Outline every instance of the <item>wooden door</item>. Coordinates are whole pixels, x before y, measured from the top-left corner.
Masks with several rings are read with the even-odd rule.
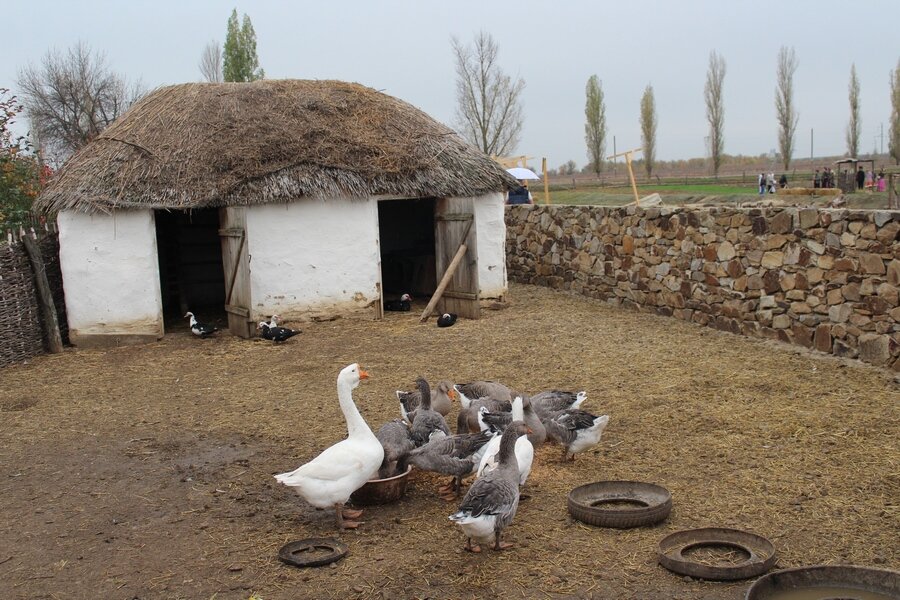
[[[229,330],[235,335],[245,338],[250,338],[255,330],[250,319],[250,293],[249,258],[246,231],[246,207],[228,207],[220,209],[220,227],[219,232],[222,248],[223,268],[225,276],[225,310],[227,314]]]
[[[476,319],[480,317],[480,312],[477,256],[473,200],[469,198],[440,199],[436,202],[435,215],[436,271],[438,281],[440,281],[461,244],[465,241],[467,250],[452,277],[438,304],[438,310],[442,313],[455,313],[464,318]]]

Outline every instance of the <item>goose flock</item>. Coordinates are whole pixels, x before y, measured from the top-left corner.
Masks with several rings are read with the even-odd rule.
[[[460,526],[466,538],[465,550],[479,553],[483,543],[498,551],[513,546],[501,540],[502,531],[512,522],[532,467],[536,448],[547,441],[560,444],[564,462],[596,445],[609,421],[608,415],[596,416],[581,408],[587,393],[551,390],[528,396],[495,381],[479,381],[457,384],[441,380],[433,397],[428,380],[418,376],[414,391],[396,391],[401,417],[384,424],[374,434],[357,409],[351,393],[369,375],[356,363],[343,368],[337,379],[338,400],[348,427],[348,436],[293,471],[275,475],[276,480],[289,487],[315,508],[333,508],[338,528],[357,528],[362,511],[345,507],[350,495],[371,479],[384,479],[406,472],[409,465],[453,478],[438,490],[440,497],[454,502],[461,493],[463,478],[476,477],[450,520]],[[455,434],[451,433],[446,420],[457,397],[460,405]]]

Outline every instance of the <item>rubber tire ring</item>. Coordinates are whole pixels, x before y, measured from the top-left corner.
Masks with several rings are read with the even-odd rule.
[[[278,558],[283,562],[290,565],[300,567],[317,567],[330,564],[344,557],[348,552],[348,546],[332,538],[309,538],[288,543],[278,551]],[[321,556],[308,555],[305,557],[297,555],[312,549],[322,549],[331,550],[328,554]]]
[[[625,500],[645,505],[637,508],[631,507],[619,508],[599,507],[581,502],[576,491],[588,487],[583,485],[573,489],[568,496],[567,503],[568,511],[575,519],[593,526],[624,529],[650,525],[657,523],[666,519],[670,513],[673,505],[671,496],[665,488],[651,484],[646,484],[665,492],[665,498],[652,502],[648,502],[642,497],[620,493],[610,496],[609,500]],[[639,482],[624,482],[628,483],[641,483]]]

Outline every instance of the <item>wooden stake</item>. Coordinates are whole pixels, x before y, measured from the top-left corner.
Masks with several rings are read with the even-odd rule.
[[[451,262],[448,266],[437,288],[422,314],[420,318],[420,322],[425,323],[430,316],[436,305],[442,296],[458,266],[466,252],[467,248],[466,240],[474,222],[474,215],[473,218],[467,225],[461,238],[462,241],[458,249]]]
[[[639,205],[639,198],[636,184],[631,163],[633,153],[642,151],[641,147],[636,149],[630,150],[607,157],[607,159],[611,158],[615,158],[619,156],[625,156],[627,168],[629,175],[630,181],[635,199],[635,205]]]
[[[542,160],[542,167],[544,182],[545,204],[550,204],[551,202],[549,191],[549,185],[547,173],[547,160],[545,156]]]
[[[63,353],[63,345],[58,323],[58,318],[49,284],[46,275],[45,267],[40,249],[35,240],[29,235],[24,235],[22,239],[34,273],[40,303],[40,307],[48,340],[49,353]]]
[[[626,154],[626,162],[632,188],[635,200],[635,205],[639,205],[639,198],[635,180],[633,172],[632,165],[631,153],[630,152]]]

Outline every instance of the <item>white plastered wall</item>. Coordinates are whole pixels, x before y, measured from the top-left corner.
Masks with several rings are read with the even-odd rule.
[[[506,255],[505,240],[506,236],[505,215],[505,199],[503,193],[493,193],[474,198],[474,210],[478,267],[479,295],[482,300],[498,298],[506,294],[508,289],[506,265]]]
[[[77,345],[100,336],[113,336],[121,339],[110,343],[121,343],[130,339],[138,341],[161,337],[164,332],[154,213],[150,210],[128,210],[105,214],[87,214],[65,210],[58,215],[60,249],[60,261],[71,341]]]
[[[299,318],[356,312],[369,308],[380,299],[378,290],[380,255],[378,241],[377,201],[373,198],[354,199],[339,198],[324,200],[306,199],[287,204],[256,205],[247,209],[247,239],[250,256],[251,318],[258,320],[274,313],[289,318]]]

